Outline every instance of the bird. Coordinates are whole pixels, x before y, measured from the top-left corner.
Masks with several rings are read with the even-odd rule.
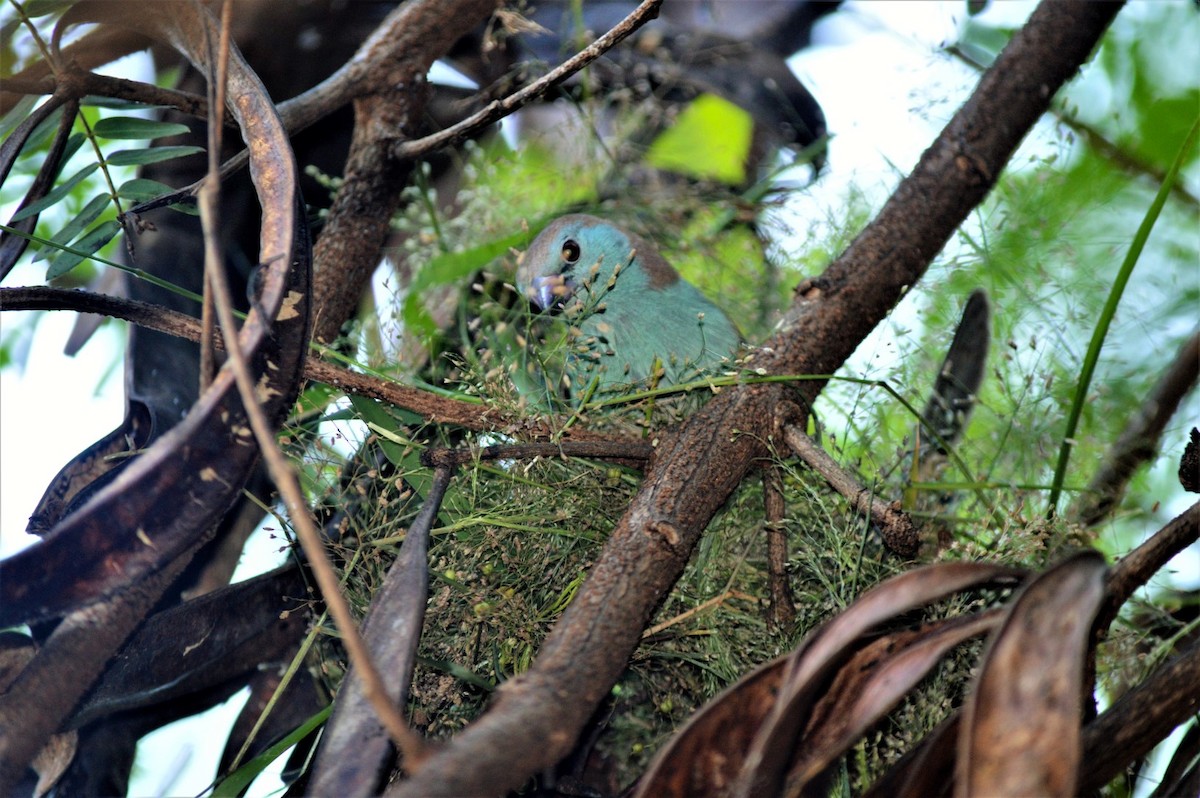
[[[515,286],[540,312],[562,318],[569,326],[564,372],[572,396],[640,388],[676,385],[706,373],[729,367],[743,339],[730,317],[685,279],[647,241],[605,220],[585,214],[573,214],[558,218],[543,229],[520,258]]]

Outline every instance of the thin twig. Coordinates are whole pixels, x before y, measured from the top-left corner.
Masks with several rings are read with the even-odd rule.
[[[139,81],[98,74],[82,70],[72,62],[65,72],[71,88],[70,94],[78,99],[90,96],[121,99],[145,105],[174,109],[191,116],[202,118],[207,115],[209,104],[205,97],[191,92],[159,86]],[[37,80],[5,79],[4,92],[16,94],[39,95],[52,94],[59,89],[62,83],[50,77]],[[236,123],[227,119],[226,125],[236,129]]]
[[[910,517],[902,510],[899,502],[886,503],[877,497],[834,461],[826,451],[794,425],[786,425],[784,429],[785,441],[804,462],[816,471],[840,494],[847,499],[856,510],[869,516],[880,529],[885,543],[891,550],[904,557],[912,557],[917,553],[919,542],[918,532]]]
[[[1134,471],[1155,455],[1162,433],[1184,398],[1195,386],[1200,375],[1200,329],[1197,329],[1184,344],[1143,403],[1129,419],[1117,440],[1105,455],[1100,468],[1073,509],[1071,516],[1090,527],[1108,517],[1121,500],[1126,486]]]
[[[220,226],[219,209],[220,182],[218,178],[225,112],[224,104],[228,69],[228,20],[229,2],[222,3],[221,40],[219,51],[215,53],[209,26],[204,28],[207,64],[216,64],[214,74],[210,74],[206,83],[206,95],[210,119],[207,127],[208,171],[199,191],[202,208],[207,200],[207,216],[202,215],[205,268],[201,307],[201,334],[198,371],[200,393],[205,392],[213,379],[216,363],[212,343],[214,336],[214,307],[213,272],[220,270],[224,279],[224,259],[222,255],[222,245],[216,232]],[[228,299],[227,289],[221,294]]]
[[[669,628],[709,609],[722,604],[729,599],[737,599],[749,602],[757,602],[755,597],[738,591],[726,590],[694,607],[660,623],[646,629],[642,635],[643,640],[650,638]]]
[[[646,0],[618,24],[574,56],[532,83],[500,100],[494,101],[480,111],[452,126],[422,139],[398,143],[392,149],[392,156],[397,159],[415,159],[440,149],[461,143],[479,130],[514,112],[559,84],[618,44],[647,22],[657,17],[662,0]]]
[[[764,497],[764,529],[767,545],[768,584],[771,601],[768,617],[770,623],[777,629],[789,629],[795,620],[796,610],[786,570],[788,555],[787,529],[784,520],[786,513],[786,503],[783,489],[781,469],[772,463],[762,469],[762,478]]]
[[[305,379],[325,384],[345,392],[380,400],[415,412],[436,423],[448,423],[476,430],[495,429],[507,420],[492,409],[473,402],[438,396],[429,392],[353,371],[310,357],[305,361],[303,373]],[[0,289],[0,311],[43,310],[72,310],[103,315],[131,322],[139,326],[199,343],[202,339],[201,325],[194,317],[154,304],[84,291],[38,286]],[[224,352],[224,342],[217,336],[212,343]],[[551,435],[551,429],[535,430],[535,434]]]
[[[653,445],[641,441],[596,440],[592,441],[564,441],[553,443],[530,443],[490,446],[477,449],[470,448],[450,449],[431,449],[422,454],[421,461],[424,466],[437,468],[469,464],[479,460],[504,459],[522,460],[537,457],[584,457],[641,461],[649,459],[653,454]]]

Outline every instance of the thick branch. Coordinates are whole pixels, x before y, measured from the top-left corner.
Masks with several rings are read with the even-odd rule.
[[[1177,554],[1196,542],[1200,535],[1200,502],[1197,502],[1171,521],[1142,544],[1113,565],[1108,576],[1108,596],[1106,608],[1097,624],[1097,628],[1105,628],[1135,591],[1144,585]]]
[[[447,52],[453,43],[495,8],[497,0],[413,0],[388,16],[397,37],[384,42],[373,36],[359,53],[377,66],[369,78],[369,92],[356,98],[354,132],[345,172],[345,180],[333,200],[326,227],[314,250],[316,267],[313,284],[316,314],[312,337],[321,343],[335,340],[343,322],[352,315],[375,266],[404,182],[404,165],[389,155],[393,142],[414,132],[425,104],[425,76],[433,62]]]
[[[764,442],[774,435],[774,405],[783,398],[784,388],[754,384],[725,391],[688,420],[678,435],[666,437],[643,487],[612,534],[590,576],[546,642],[532,669],[501,687],[497,705],[432,757],[414,777],[395,786],[391,796],[443,796],[496,793],[521,784],[532,774],[553,764],[569,751],[586,720],[620,674],[651,614],[680,575],[702,531],[757,459],[768,455]],[[1120,5],[1054,1],[1042,4],[876,219],[822,277],[802,285],[784,329],[766,345],[755,363],[776,374],[832,373],[919,278],[953,231],[983,198],[1017,146],[1055,94],[1085,60]],[[810,401],[821,389],[820,383],[803,382],[800,389]]]
[[[426,391],[353,371],[310,357],[305,360],[303,375],[305,379],[325,384],[351,394],[377,399],[413,411],[435,423],[446,423],[476,430],[492,430],[504,421],[488,408],[472,402],[437,396]],[[37,310],[73,310],[126,320],[143,327],[199,343],[202,334],[200,322],[194,318],[158,305],[90,292],[44,287],[0,288],[0,311]],[[211,342],[219,349],[225,349],[219,337]]]
[[[1143,682],[1129,691],[1094,721],[1084,728],[1082,741],[1083,753],[1077,786],[1078,794],[1092,794],[1121,773],[1128,763],[1145,755],[1177,727],[1200,711],[1200,641],[1195,641],[1172,660],[1157,670]]]

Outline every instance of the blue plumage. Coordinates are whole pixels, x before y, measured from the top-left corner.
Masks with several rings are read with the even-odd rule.
[[[597,217],[570,214],[553,222],[539,234],[522,257],[516,285],[538,308],[560,314],[572,327],[573,339],[567,358],[567,373],[575,392],[597,379],[599,391],[651,382],[658,385],[681,383],[700,372],[719,370],[733,358],[741,338],[735,326],[725,313],[683,278],[647,242]]]

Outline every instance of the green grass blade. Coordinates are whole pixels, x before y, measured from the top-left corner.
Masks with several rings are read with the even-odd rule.
[[[212,794],[213,798],[238,798],[266,767],[325,721],[333,709],[331,704],[318,712],[277,743],[239,768],[215,786]]]
[[[1200,125],[1200,116],[1194,122],[1137,231],[1110,291],[1105,305],[1095,327],[1076,387],[1060,449],[1048,502],[1047,517],[1052,518],[1056,513],[1079,421],[1102,348],[1124,290],[1154,226],[1178,177],[1180,169],[1195,142]]]

